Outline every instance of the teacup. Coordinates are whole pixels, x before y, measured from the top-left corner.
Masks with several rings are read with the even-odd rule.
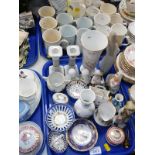
[[[116,42],[117,42],[119,46],[121,45],[127,33],[127,29],[123,24],[117,23],[115,24],[113,24],[111,28],[111,34],[115,34],[116,38]]]
[[[103,13],[107,13],[107,14],[111,15],[117,12],[117,8],[112,4],[109,3],[105,3],[103,2],[100,7],[100,11]]]
[[[58,92],[56,93],[60,92],[65,88],[66,84],[65,77],[62,73],[58,72],[54,72],[56,73],[50,74],[47,78],[43,78],[47,81],[47,85],[48,89],[54,92]]]
[[[116,13],[111,15],[111,20],[110,25],[117,24],[115,23],[119,23],[123,24],[123,19],[119,13]]]
[[[38,13],[40,17],[41,18],[49,16],[52,17],[55,15],[55,9],[53,7],[49,6],[45,6],[41,7],[38,11]]]
[[[83,53],[83,61],[82,65],[81,70],[83,66],[83,68],[87,68],[91,74],[94,72],[96,65],[98,61],[103,50],[107,47],[108,43],[108,39],[107,38],[103,33],[96,30],[89,30],[91,31],[87,31],[84,33],[83,34],[81,38],[82,47]]]
[[[63,39],[67,40],[69,45],[74,45],[75,43],[75,42],[77,31],[76,27],[73,26],[68,24],[69,25],[65,24],[67,25],[60,26],[59,31],[60,32]]]
[[[61,26],[67,24],[71,24],[73,21],[73,16],[71,14],[67,13],[61,13],[57,15],[56,20],[57,20],[59,25]]]
[[[56,20],[52,17],[46,17],[42,18],[39,22],[40,27],[41,27],[42,32],[43,32],[48,29],[53,28],[53,29],[57,27],[57,20]]]
[[[67,46],[68,45],[68,41],[64,40],[61,40],[62,37],[60,32],[58,30],[52,29],[48,29],[44,31],[42,35],[43,40],[46,48],[46,51],[48,51],[48,49],[50,46],[57,45],[61,45],[62,43],[63,47],[65,44]]]
[[[83,28],[91,28],[93,26],[93,22],[92,19],[91,19],[87,17],[81,17],[77,19],[76,24],[78,29]]]
[[[94,18],[94,23],[96,27],[101,27],[109,24],[111,20],[110,16],[108,14],[104,13],[99,13],[95,15]]]
[[[93,6],[91,6],[87,8],[86,11],[86,15],[91,18],[93,19],[95,15],[99,13],[100,11],[97,7]]]

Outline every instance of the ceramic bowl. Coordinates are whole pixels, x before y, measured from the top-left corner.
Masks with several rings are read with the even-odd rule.
[[[69,100],[67,95],[66,95],[62,93],[55,93],[55,95],[54,93],[52,97],[54,102],[54,103],[59,104],[67,104]]]
[[[43,134],[40,127],[35,123],[33,122],[27,121],[29,122],[20,123],[19,128],[19,151],[20,155],[35,154],[37,154],[39,151],[43,143]]]
[[[68,145],[67,141],[66,140],[66,135],[63,133],[54,132],[50,132],[48,136],[48,144],[51,149],[55,152],[58,153],[62,153],[67,149]]]
[[[49,16],[52,17],[55,15],[55,9],[53,7],[49,6],[44,6],[40,8],[39,7],[38,13],[41,18]]]
[[[51,106],[48,110],[46,118],[46,123],[49,128],[53,131],[62,132],[68,130],[73,123],[75,118],[74,112],[71,106],[62,104],[55,104]]]

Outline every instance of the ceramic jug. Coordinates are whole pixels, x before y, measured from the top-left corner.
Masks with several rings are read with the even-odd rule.
[[[94,114],[95,108],[94,102],[96,97],[95,93],[90,89],[83,89],[80,95],[80,97],[76,102],[74,106],[74,109],[76,113],[79,117],[86,118],[88,118]]]

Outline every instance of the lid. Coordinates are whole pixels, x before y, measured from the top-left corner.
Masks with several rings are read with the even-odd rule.
[[[54,102],[56,103],[60,103],[64,104],[68,103],[68,99],[67,95],[66,95],[62,93],[55,93],[52,98],[53,98]]]
[[[33,152],[35,154],[38,152],[39,148],[41,145],[43,140],[43,136],[40,128],[36,123],[32,122],[23,122],[25,123],[21,123],[19,127],[19,152],[22,153],[28,153]]]
[[[84,33],[83,34],[81,38],[81,42],[83,47],[88,50],[91,51],[99,51],[103,50],[107,47],[108,43],[108,39],[107,39],[106,35],[103,34],[103,33],[96,30],[90,30],[92,31],[87,31]]]
[[[116,127],[112,127],[108,129],[106,135],[107,140],[110,144],[117,145],[122,144],[123,143],[125,139],[125,135],[124,131],[120,128]]]

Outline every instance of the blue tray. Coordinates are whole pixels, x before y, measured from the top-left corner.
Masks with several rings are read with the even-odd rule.
[[[35,24],[36,24],[34,29],[29,32],[29,43],[30,47],[27,58],[26,63],[23,67],[23,68],[27,68],[31,66],[35,63],[36,63],[36,62],[38,58],[38,30],[39,26],[38,21],[37,20]]]
[[[44,105],[45,105],[43,97],[43,92],[41,98],[41,99],[39,104],[33,115],[32,115],[28,121],[32,121],[39,125],[43,133],[43,139],[44,137],[43,142],[43,143],[41,148],[38,154],[36,155],[42,155],[42,153],[45,147],[45,132],[46,134],[45,130],[46,128],[44,123],[45,117],[44,119],[45,115],[44,116],[45,112],[45,108]],[[35,72],[38,76],[41,82],[42,86],[42,93],[43,91],[43,87],[45,84],[45,82],[37,72]]]
[[[97,125],[93,119],[94,118],[90,118],[91,121],[93,121],[97,128],[99,135],[99,137],[96,146],[100,146],[102,151],[102,154],[117,155],[127,155],[133,152],[135,147],[135,133],[134,124],[132,119],[130,119],[125,130],[125,132],[129,132],[129,139],[130,147],[127,149],[126,149],[121,145],[122,146],[117,146],[115,147],[110,145],[111,151],[109,152],[106,151],[103,145],[105,144],[103,143],[107,143],[105,137],[106,132],[108,128],[106,127],[101,127]],[[52,97],[53,93],[52,92],[48,90],[46,83],[44,83],[44,89],[43,94],[44,92],[45,107],[45,113],[47,113],[47,109],[53,104]],[[89,155],[89,152],[78,152],[74,150],[69,146],[65,152],[64,151],[63,155]],[[47,77],[49,73],[48,72],[49,66],[53,65],[52,64],[52,61],[48,61],[44,66],[42,72],[43,76]],[[52,151],[51,150],[47,144],[47,149],[48,155],[56,155],[56,153]],[[124,87],[128,87],[125,84],[121,85],[121,88],[119,92],[125,94],[127,97],[126,92],[123,92]],[[75,101],[75,100],[69,97],[69,103],[72,107],[74,105]],[[62,60],[61,58],[60,62],[62,66],[63,65],[67,64],[68,60],[64,59]],[[50,131],[46,125],[46,143],[47,143],[49,131]],[[76,63],[77,63],[79,67],[81,63],[81,59],[77,59]],[[111,71],[112,72],[114,72],[115,71],[113,67]],[[125,96],[125,103],[127,99]],[[63,92],[67,94],[66,91],[63,91]],[[128,88],[126,88],[127,91]]]

